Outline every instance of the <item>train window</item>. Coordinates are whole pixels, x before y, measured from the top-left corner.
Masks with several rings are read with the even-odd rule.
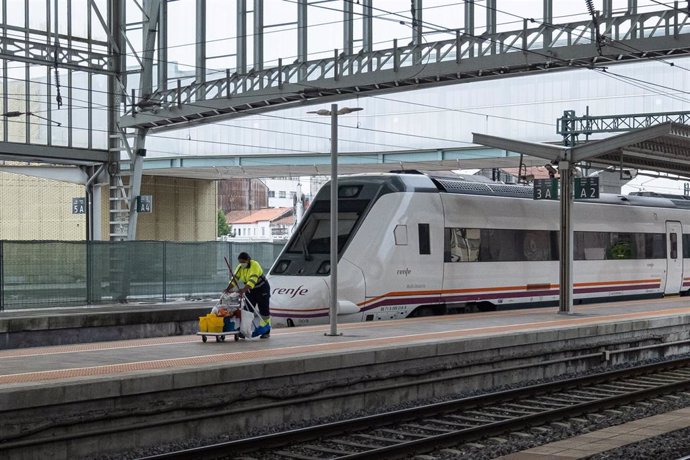
[[[447,228],[446,233],[444,255],[445,262],[474,262],[479,261],[479,253],[481,230],[477,229],[453,228]]]
[[[353,198],[359,195],[359,194],[363,186],[340,186],[338,189],[338,194],[339,198]]]
[[[690,234],[684,234],[683,233],[682,238],[683,258],[690,258]]]
[[[272,273],[275,274],[280,274],[285,272],[290,264],[291,260],[280,260],[275,266]]]
[[[397,225],[394,230],[395,245],[405,246],[408,244],[407,229],[407,225]]]
[[[637,259],[657,259],[666,257],[666,238],[664,233],[630,233],[608,232],[575,232],[574,239],[574,260],[614,260]]]
[[[324,275],[330,274],[330,270],[331,264],[330,266],[330,261],[324,261],[322,263],[317,270],[317,274]]]
[[[314,254],[328,254],[330,250],[330,202],[323,201],[313,204],[296,234],[288,245],[287,253],[303,253],[306,261]],[[369,202],[368,200],[346,200],[339,202],[338,223],[338,248],[339,254],[352,235],[354,230]]]
[[[677,259],[678,257],[678,253],[677,249],[678,247],[677,234],[675,233],[670,233],[669,235],[670,239],[671,251],[670,258],[673,259]]]
[[[645,241],[645,258],[650,259],[661,259],[666,258],[666,241],[664,233],[658,233],[654,234],[639,234],[644,235]]]
[[[419,242],[419,254],[424,255],[431,253],[430,246],[430,233],[429,224],[418,224]]]
[[[545,261],[558,260],[558,232],[545,230],[482,229],[460,228],[446,228],[445,233],[444,258],[445,262],[472,262]]]

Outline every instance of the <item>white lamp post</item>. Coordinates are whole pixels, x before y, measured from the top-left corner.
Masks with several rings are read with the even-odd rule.
[[[330,332],[325,334],[331,336],[335,336],[339,335],[337,331],[337,314],[338,310],[337,287],[338,241],[338,208],[337,153],[337,135],[338,127],[337,123],[338,115],[342,115],[363,110],[359,107],[352,108],[346,107],[339,109],[337,104],[331,104],[331,110],[321,109],[317,111],[306,112],[313,113],[318,115],[331,117],[331,165],[330,214],[330,310],[329,314],[330,326]]]

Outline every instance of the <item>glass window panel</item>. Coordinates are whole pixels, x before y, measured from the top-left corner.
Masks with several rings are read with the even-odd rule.
[[[47,25],[47,17],[46,0],[28,0],[29,8],[29,28],[43,31],[48,30]]]
[[[419,242],[419,253],[422,255],[426,255],[431,254],[430,243],[430,229],[429,224],[426,223],[422,224],[418,224]]]
[[[107,76],[103,75],[93,75],[92,80],[92,90],[93,88],[92,99],[93,106],[92,113],[93,122],[92,144],[93,148],[104,149],[108,149],[107,127],[107,89]]]
[[[7,0],[7,24],[19,27],[25,27],[25,0]]]
[[[48,110],[47,97],[48,84],[47,86],[47,73],[48,68],[44,66],[30,66],[29,100],[29,111],[36,115],[34,116],[28,116],[30,122],[29,129],[29,143],[47,144],[48,121],[43,118],[49,118]]]
[[[73,85],[71,100],[72,124],[71,128],[72,132],[72,146],[84,148],[88,148],[89,133],[88,124],[88,75],[86,72],[72,71],[72,87]],[[66,89],[63,88],[63,99],[67,99]]]
[[[88,38],[88,13],[90,10],[88,7],[88,0],[71,0],[71,35],[77,37],[84,38]],[[61,7],[65,8],[67,6],[67,2],[59,2]]]
[[[91,15],[91,35],[92,39],[100,41],[107,41],[107,32],[102,26],[94,9],[90,7]],[[108,13],[108,8],[106,0],[96,0],[95,3],[103,19],[107,21]]]

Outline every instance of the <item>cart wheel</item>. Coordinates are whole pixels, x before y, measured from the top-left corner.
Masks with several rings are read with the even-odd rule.
[[[206,343],[207,342],[207,338],[204,334],[202,337],[202,342]]]
[[[220,342],[221,341],[220,336],[216,336],[216,342]]]
[[[239,341],[239,337],[238,334],[235,334],[234,337],[234,341],[237,341],[235,342]]]

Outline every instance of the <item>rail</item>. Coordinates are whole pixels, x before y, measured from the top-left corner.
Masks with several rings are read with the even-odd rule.
[[[423,453],[512,431],[597,411],[680,391],[690,388],[690,357],[677,360],[596,374],[574,379],[531,386],[363,417],[294,430],[145,457],[146,460],[193,458],[214,458],[225,455],[271,450],[272,458],[293,458],[310,459],[323,458],[358,459],[401,458],[416,453]]]

